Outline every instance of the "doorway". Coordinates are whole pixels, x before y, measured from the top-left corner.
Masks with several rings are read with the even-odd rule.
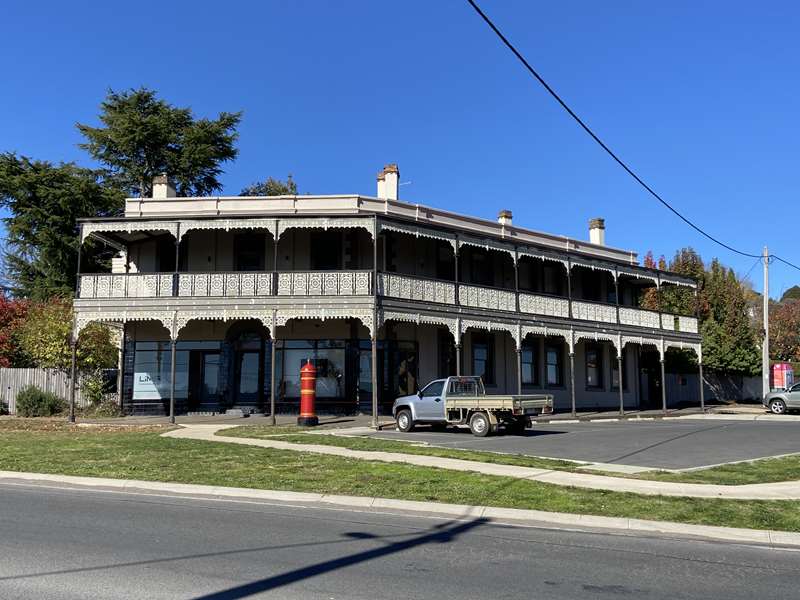
[[[188,412],[219,412],[219,389],[220,355],[219,351],[213,351],[191,350],[189,358]]]
[[[264,338],[256,332],[243,332],[234,343],[234,369],[233,406],[237,408],[244,408],[257,409],[263,407],[264,355]]]

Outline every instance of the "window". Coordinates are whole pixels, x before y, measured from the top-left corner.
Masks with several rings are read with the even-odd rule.
[[[478,285],[489,286],[493,285],[493,272],[490,263],[490,257],[486,254],[472,248],[469,255],[470,259],[471,282]]]
[[[603,387],[602,351],[602,346],[595,344],[586,344],[585,353],[586,379],[586,387],[592,389],[599,389]]]
[[[542,268],[542,275],[544,282],[544,292],[553,295],[564,295],[562,284],[563,280],[562,274],[563,272],[563,267],[549,264],[545,264]]]
[[[472,375],[479,376],[485,384],[494,384],[494,350],[491,336],[483,333],[473,333],[472,338]]]
[[[265,267],[266,234],[259,232],[246,232],[236,234],[234,238],[234,270],[239,271],[263,271]]]
[[[454,266],[454,255],[451,245],[437,241],[436,252],[436,277],[439,279],[453,280],[455,275]]]
[[[582,269],[581,277],[582,291],[582,298],[589,301],[601,301],[602,295],[602,284],[605,273],[601,271],[590,271],[587,269]]]
[[[539,386],[539,380],[538,340],[534,340],[523,344],[521,354],[521,361],[522,381],[523,385],[528,385]]]
[[[160,272],[173,272],[175,269],[175,260],[176,256],[174,239],[171,237],[161,237],[156,241],[157,263],[157,270]]]
[[[619,362],[615,357],[612,361],[612,390],[619,390]],[[623,383],[623,390],[628,391],[627,370],[625,367],[625,360],[623,360],[623,373],[622,377]]]
[[[340,270],[342,263],[342,232],[338,230],[315,230],[310,232],[310,248],[311,270]]]
[[[456,359],[455,346],[452,335],[446,329],[439,329],[437,335],[438,339],[439,361],[438,376],[441,377],[456,375]]]
[[[422,390],[421,395],[424,397],[438,397],[442,395],[443,387],[445,382],[441,380],[431,383]]]
[[[546,347],[546,382],[548,386],[563,386],[562,352],[562,346],[554,344],[548,344]]]

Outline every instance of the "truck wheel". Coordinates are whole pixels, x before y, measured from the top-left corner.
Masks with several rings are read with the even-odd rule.
[[[405,409],[398,412],[396,417],[397,429],[402,432],[411,432],[414,428],[414,423],[411,412]]]
[[[470,429],[473,435],[479,437],[484,437],[488,435],[492,429],[488,418],[485,413],[477,412],[472,415],[469,422]]]

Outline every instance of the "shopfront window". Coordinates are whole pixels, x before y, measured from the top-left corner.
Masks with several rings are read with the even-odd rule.
[[[522,383],[525,385],[539,385],[539,364],[538,357],[539,353],[537,340],[531,340],[523,343],[521,354],[522,376]]]
[[[493,338],[491,334],[472,332],[472,375],[478,376],[482,378],[484,384],[494,384],[494,355]]]
[[[555,344],[548,344],[546,347],[546,381],[547,385],[557,387],[563,385],[562,350],[562,346]]]
[[[585,360],[586,382],[586,387],[592,389],[602,389],[603,385],[603,376],[602,347],[598,344],[587,344],[585,348]]]
[[[170,342],[136,342],[135,347],[133,387],[132,394],[132,400],[156,401],[170,399],[171,353]],[[186,399],[189,394],[189,380],[191,356],[194,351],[218,351],[220,347],[219,342],[186,342],[180,341],[176,347],[175,398],[180,399]],[[209,374],[209,385],[216,385],[210,381]]]
[[[300,398],[300,369],[310,360],[315,367],[317,380],[316,391],[317,398],[345,398],[345,342],[341,340],[286,340],[278,350],[279,358],[277,365],[281,374],[281,396],[291,398]]]

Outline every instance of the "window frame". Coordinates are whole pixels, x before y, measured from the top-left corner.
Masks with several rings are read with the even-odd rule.
[[[545,368],[544,381],[545,387],[558,389],[564,387],[564,345],[556,341],[545,342],[544,362]],[[550,382],[550,371],[549,366],[554,366],[556,370],[556,376],[557,382]],[[554,364],[549,361],[551,350],[554,354],[557,360]]]
[[[604,383],[604,348],[602,344],[591,342],[587,342],[584,346],[584,371],[585,387],[587,391],[603,391],[605,388]],[[597,377],[597,381],[594,385],[590,383],[589,374],[590,368],[595,370]],[[590,367],[590,353],[594,354],[596,358],[594,366]]]
[[[490,332],[486,333],[473,331],[471,339],[471,357],[472,375],[479,376],[485,385],[495,385],[494,337]],[[477,373],[476,365],[476,349],[477,346],[485,347],[486,351],[486,358],[481,360],[485,363],[484,370],[484,374]]]
[[[539,347],[539,339],[528,341],[523,341],[521,349],[520,364],[522,371],[520,375],[523,386],[536,387],[541,387],[541,379],[539,365],[540,362],[539,357],[540,352]],[[527,381],[524,375],[525,371],[523,367],[527,364],[530,365],[531,378]],[[526,362],[525,357],[526,352],[530,352],[530,360]]]

